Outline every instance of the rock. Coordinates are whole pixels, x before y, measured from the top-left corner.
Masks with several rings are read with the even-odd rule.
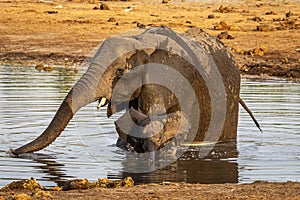
[[[114,17],[110,17],[108,20],[108,22],[116,22],[116,19]]]
[[[8,184],[3,188],[0,189],[4,191],[10,190],[19,189],[33,190],[37,190],[42,189],[40,185],[36,180],[37,179],[32,178],[31,179],[19,181],[13,181],[12,183]]]
[[[36,70],[41,71],[44,69],[44,65],[42,64],[37,64],[35,67]]]
[[[260,31],[264,32],[269,31],[273,31],[274,29],[274,28],[268,25],[260,25],[256,27],[256,31]]]
[[[97,186],[99,187],[110,188],[115,187],[116,185],[113,181],[107,178],[98,178]]]
[[[67,190],[82,189],[86,189],[93,188],[97,185],[95,184],[97,183],[89,182],[88,179],[76,179],[72,180],[66,181],[62,187],[63,190]]]
[[[286,64],[289,63],[289,59],[285,57],[285,58],[282,59],[282,63]]]
[[[130,177],[126,177],[125,179],[124,177],[123,184],[125,187],[130,187],[134,186],[134,180]]]
[[[285,14],[287,18],[291,16],[292,12],[291,14],[291,11],[290,11]]]
[[[220,21],[216,26],[215,24],[214,29],[217,30],[225,30],[229,29],[229,27],[225,21]]]
[[[186,21],[187,24],[192,24],[191,21]]]
[[[260,22],[264,20],[260,17],[254,16],[256,17],[251,18],[251,20],[258,22]]]
[[[228,32],[221,32],[217,37],[217,38],[222,39],[234,39],[234,37],[233,36],[228,34]]]
[[[53,69],[53,66],[45,66],[43,69],[43,70],[48,72],[53,71],[54,67]]]
[[[103,3],[101,3],[100,6],[100,10],[110,10],[110,9],[107,4]]]
[[[267,48],[265,47],[258,47],[256,48],[255,48],[251,50],[246,51],[236,48],[232,48],[231,51],[234,52],[238,53],[242,55],[260,56],[264,56],[267,52]]]
[[[162,0],[162,3],[167,4],[169,1],[170,0]]]
[[[212,14],[209,14],[208,17],[208,19],[212,19],[216,17]]]
[[[51,14],[57,14],[59,12],[57,11],[46,11],[46,13]]]
[[[265,55],[267,52],[267,48],[265,47],[258,47],[260,48],[255,48],[252,52],[255,54],[253,55],[261,56]]]
[[[273,11],[268,11],[270,12],[266,12],[265,15],[278,15]]]
[[[219,12],[223,13],[227,13],[233,10],[232,9],[232,8],[228,6],[225,6],[221,5],[218,10],[219,10]]]
[[[138,22],[137,25],[138,28],[145,29],[146,27],[146,25]]]

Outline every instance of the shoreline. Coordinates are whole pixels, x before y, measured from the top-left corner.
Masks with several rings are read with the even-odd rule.
[[[257,181],[247,184],[192,184],[186,183],[164,182],[159,184],[121,185],[110,187],[106,184],[97,186],[89,189],[84,187],[84,184],[87,184],[86,179],[77,179],[79,184],[78,188],[62,190],[58,186],[46,189],[41,187],[34,179],[30,179],[28,183],[34,181],[33,183],[26,185],[26,188],[15,186],[20,188],[4,188],[0,189],[0,200],[9,199],[55,199],[59,200],[68,199],[128,199],[138,199],[142,198],[151,199],[223,199],[293,199],[299,199],[300,195],[300,183],[288,181],[286,182],[277,182]],[[107,179],[99,179],[99,181],[110,181]]]

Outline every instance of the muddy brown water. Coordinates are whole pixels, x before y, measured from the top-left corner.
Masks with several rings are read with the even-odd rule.
[[[0,188],[12,181],[34,177],[44,186],[53,186],[60,182],[65,180],[84,177],[94,181],[99,177],[107,177],[115,179],[130,175],[139,183],[153,183],[165,181],[181,181],[193,183],[247,183],[259,180],[282,182],[287,180],[300,181],[300,84],[280,80],[262,81],[242,80],[241,95],[261,124],[264,133],[259,132],[245,111],[240,107],[240,113],[236,149],[231,146],[221,144],[206,157],[198,158],[198,147],[193,147],[176,161],[164,168],[150,173],[129,173],[124,170],[124,165],[129,162],[137,169],[142,168],[143,164],[131,162],[125,152],[115,146],[117,138],[113,122],[117,119],[118,115],[106,120],[106,109],[96,110],[96,103],[93,103],[79,111],[58,139],[47,148],[37,153],[14,157],[6,152],[11,148],[15,148],[33,139],[43,131],[50,121],[66,94],[79,77],[82,72],[78,73],[61,69],[50,72],[40,72],[31,67],[0,66],[0,129]]]

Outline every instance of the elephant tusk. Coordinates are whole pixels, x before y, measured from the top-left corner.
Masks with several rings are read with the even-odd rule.
[[[98,109],[106,104],[107,99],[104,97],[103,98],[102,97],[100,101],[99,99],[99,104],[97,105],[97,109]]]

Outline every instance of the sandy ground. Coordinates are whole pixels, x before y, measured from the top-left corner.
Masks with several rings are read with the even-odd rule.
[[[68,199],[106,199],[110,200],[115,199],[143,199],[147,200],[162,199],[179,199],[183,200],[190,199],[263,199],[293,199],[298,200],[300,197],[300,183],[291,182],[281,183],[271,183],[258,181],[250,184],[197,184],[175,183],[150,184],[144,185],[139,185],[131,187],[99,188],[85,190],[53,191],[45,191],[39,190],[35,191],[31,190],[15,190],[3,192],[0,191],[0,199],[17,199],[21,200],[34,199],[57,199],[61,200]]]
[[[265,1],[238,1],[239,3],[222,4],[216,0],[212,3],[194,3],[187,0],[183,2],[174,0],[164,4],[159,1],[105,1],[110,10],[99,10],[99,3],[94,2],[54,1],[38,1],[0,0],[0,64],[9,64],[35,66],[39,64],[54,66],[76,67],[107,37],[134,29],[160,25],[166,25],[179,32],[183,32],[192,27],[201,28],[216,37],[222,32],[227,32],[230,36],[223,34],[221,39],[232,51],[238,63],[241,73],[245,75],[254,75],[259,78],[275,76],[295,81],[300,79],[300,2],[284,0]],[[63,199],[164,199],[300,199],[300,183],[280,183],[256,182],[251,184],[187,184],[181,183],[140,185],[132,187],[122,187],[107,189],[103,188],[99,189],[63,191],[52,191],[40,196],[31,191],[14,190],[12,191],[0,192],[0,199],[42,198]]]
[[[201,28],[216,37],[222,32],[227,32],[231,37],[223,36],[222,40],[232,51],[237,60],[242,74],[255,75],[259,77],[276,76],[296,80],[300,78],[300,1],[278,0],[273,1],[263,0],[237,1],[233,3],[223,4],[227,1],[211,1],[215,3],[194,3],[198,1],[188,1],[173,0],[165,4],[158,0],[146,1],[105,1],[110,10],[99,10],[99,3],[66,1],[36,1],[2,0],[0,4],[1,8],[0,17],[0,62],[4,64],[37,65],[35,64],[70,66],[79,65],[89,53],[99,45],[103,40],[109,36],[122,33],[139,27],[141,28],[159,25],[166,25],[179,32],[183,32],[192,27]]]

